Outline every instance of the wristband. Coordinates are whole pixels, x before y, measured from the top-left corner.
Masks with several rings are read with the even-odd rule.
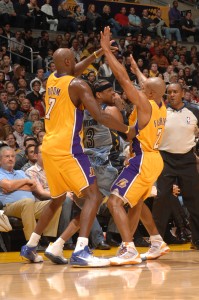
[[[95,50],[93,53],[96,59],[98,58],[98,56]]]
[[[130,126],[128,126],[128,129],[123,133],[128,134],[130,130]]]

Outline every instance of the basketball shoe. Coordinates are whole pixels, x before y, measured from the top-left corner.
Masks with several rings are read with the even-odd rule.
[[[154,243],[153,243],[147,252],[140,255],[142,260],[144,261],[147,260],[151,260],[156,259],[163,255],[164,255],[170,251],[170,249],[167,244],[163,241],[158,241]]]
[[[45,249],[44,255],[54,263],[57,264],[67,264],[68,262],[68,261],[63,255],[63,248],[59,248],[61,247],[57,244],[55,243],[50,243],[46,250]]]
[[[36,250],[37,250],[37,246],[35,247],[30,247],[26,245],[23,245],[21,249],[20,256],[30,261],[30,262],[37,263],[43,262],[43,257],[39,255],[38,254]]]
[[[117,253],[117,256],[113,257],[109,259],[111,265],[132,265],[141,263],[142,261],[139,254],[136,249],[136,248],[128,244],[123,242],[120,247]]]
[[[70,265],[72,265],[74,267],[103,267],[108,266],[110,265],[110,261],[108,259],[98,258],[92,255],[92,253],[87,245],[86,245],[84,249],[73,253],[70,259]]]

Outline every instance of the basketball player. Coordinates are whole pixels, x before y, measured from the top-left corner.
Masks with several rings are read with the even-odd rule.
[[[83,196],[86,200],[80,216],[80,231],[75,250],[70,260],[71,265],[76,266],[85,267],[106,266],[110,264],[108,260],[104,259],[100,259],[92,256],[88,247],[88,236],[98,208],[102,198],[96,184],[95,176],[87,157],[83,152],[82,135],[82,131],[83,111],[85,106],[95,119],[106,126],[127,134],[130,139],[133,133],[133,129],[118,121],[105,112],[101,110],[99,106],[94,98],[90,88],[83,80],[74,77],[76,68],[74,55],[72,51],[66,48],[60,48],[53,54],[53,60],[56,66],[56,70],[49,78],[47,82],[45,103],[46,101],[46,109],[45,122],[46,134],[43,141],[42,150],[43,161],[52,199],[50,203],[43,213],[27,245],[23,246],[21,250],[21,256],[33,262],[41,261],[43,258],[36,253],[36,248],[44,228],[48,226],[49,222],[56,211],[63,203],[67,191],[72,191],[78,196]],[[58,242],[63,249],[64,240],[60,238]]]
[[[123,66],[119,63],[110,50],[110,28],[105,26],[104,33],[101,32],[101,46],[107,59],[111,69],[125,92],[129,100],[136,105],[132,118],[135,122],[135,136],[132,142],[132,146],[135,156],[129,160],[129,164],[121,173],[112,186],[111,193],[107,203],[123,241],[117,256],[110,259],[111,265],[115,265],[136,264],[141,262],[141,258],[132,241],[132,235],[129,224],[131,221],[128,217],[123,207],[124,203],[128,203],[132,207],[138,205],[147,198],[151,192],[152,186],[157,179],[163,168],[163,162],[158,150],[158,146],[162,138],[166,119],[166,108],[163,103],[162,98],[165,92],[166,87],[162,79],[158,78],[149,78],[141,77],[139,70],[132,56],[131,61],[132,71],[138,76],[138,80],[142,83],[142,90],[138,91],[133,85]],[[164,243],[158,232],[151,237],[152,248],[158,252],[158,256],[162,255],[169,250],[168,246]],[[130,216],[132,217],[130,208]]]
[[[112,165],[112,161],[115,163],[120,153],[118,148],[120,141],[117,131],[114,131],[101,124],[99,121],[95,120],[88,110],[84,110],[83,127],[84,135],[83,133],[84,153],[88,155],[89,161],[94,170],[97,181],[97,184],[103,197],[110,195],[110,187],[118,175],[118,170]],[[105,80],[100,80],[93,85],[94,93],[97,101],[104,111],[115,117],[119,122],[123,122],[123,118],[118,108],[114,106],[115,93],[111,84]],[[63,255],[62,247],[59,246],[59,239],[52,243],[48,246],[45,252],[45,256],[49,258],[53,263],[60,264],[66,264],[67,260]],[[75,208],[75,212],[73,218],[68,226],[61,236],[61,239],[65,241],[69,239],[71,235],[78,231],[80,226],[79,221],[79,215],[80,211]],[[84,199],[76,199],[76,196],[74,200],[79,207],[83,208]]]

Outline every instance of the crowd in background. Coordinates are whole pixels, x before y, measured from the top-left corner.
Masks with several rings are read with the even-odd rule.
[[[30,0],[27,4],[25,0],[14,1],[0,0],[0,18],[1,22],[0,35],[0,141],[6,141],[8,145],[16,151],[17,159],[15,168],[25,170],[35,164],[35,157],[30,148],[25,148],[24,143],[27,137],[33,136],[40,144],[45,133],[44,123],[45,109],[45,88],[48,77],[55,71],[55,65],[53,61],[53,53],[60,47],[70,48],[73,52],[77,63],[82,60],[100,48],[100,30],[109,25],[115,40],[114,44],[118,49],[113,53],[126,69],[132,82],[139,88],[138,80],[131,70],[130,55],[133,55],[140,69],[146,77],[161,77],[167,85],[171,83],[180,83],[183,88],[184,101],[199,109],[199,53],[196,45],[191,46],[180,43],[191,36],[197,43],[199,38],[199,20],[193,21],[190,11],[183,18],[178,8],[178,2],[174,1],[169,13],[169,27],[161,17],[161,10],[157,10],[155,18],[151,18],[147,9],[143,9],[142,16],[136,16],[136,7],[131,6],[128,10],[124,5],[116,15],[112,15],[109,5],[105,4],[100,12],[96,11],[94,4],[90,4],[87,12],[83,13],[80,6],[76,6],[74,12],[69,11],[64,1],[58,6],[55,14],[49,0],[45,0],[43,5],[39,7],[36,0]],[[127,108],[129,116],[132,108],[129,103],[119,84],[115,79],[105,57],[96,57],[96,61],[83,72],[82,77],[92,87],[97,79],[106,79],[112,83],[115,90],[119,96],[117,104],[121,111]],[[25,46],[31,47],[34,52],[34,71],[32,74],[29,64],[23,57],[30,57],[30,52]],[[50,40],[49,29],[53,31],[60,30],[54,39]],[[41,28],[41,33],[39,37],[33,37],[34,28]],[[12,27],[19,23],[17,31]],[[6,12],[2,9],[7,6]],[[167,99],[165,94],[165,103]]]

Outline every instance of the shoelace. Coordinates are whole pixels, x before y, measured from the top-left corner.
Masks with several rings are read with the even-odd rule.
[[[120,256],[126,253],[127,251],[127,247],[126,247],[122,245],[121,245],[118,251],[117,256]]]
[[[159,249],[158,244],[157,246],[153,245],[151,245],[148,251],[149,253],[153,253],[153,252],[154,247],[156,251],[157,250]]]

